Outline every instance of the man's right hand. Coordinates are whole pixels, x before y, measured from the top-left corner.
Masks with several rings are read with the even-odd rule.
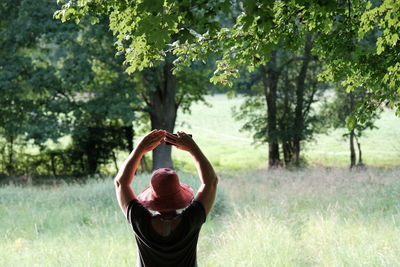
[[[177,135],[169,134],[171,133],[166,133],[166,135],[163,140],[172,144],[179,149],[186,151],[190,153],[195,153],[199,149],[197,145],[193,139],[188,135],[181,131],[177,131]]]

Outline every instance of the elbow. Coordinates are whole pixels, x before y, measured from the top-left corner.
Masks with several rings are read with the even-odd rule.
[[[216,175],[214,179],[209,179],[208,181],[204,181],[202,184],[203,187],[212,188],[217,188],[218,182],[218,177],[217,179]]]
[[[114,185],[117,189],[118,188],[122,185],[121,184],[119,177],[115,177],[114,180]]]
[[[214,183],[215,188],[218,184],[219,180],[217,176],[215,176]]]
[[[114,185],[116,188],[120,188],[125,186],[129,186],[130,184],[128,182],[127,183],[125,179],[120,179],[122,178],[118,176],[114,178]]]
[[[218,183],[218,177],[216,176],[214,176],[214,179],[208,184],[211,186],[215,188],[217,187]]]

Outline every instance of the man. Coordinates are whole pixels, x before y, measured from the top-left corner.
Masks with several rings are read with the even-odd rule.
[[[154,130],[143,138],[134,150],[128,157],[114,180],[118,202],[121,209],[134,231],[138,249],[138,266],[197,266],[196,254],[197,242],[200,229],[212,207],[216,193],[218,180],[211,164],[191,137],[183,132],[178,132],[176,136],[162,130]],[[202,184],[193,200],[193,190],[187,185],[180,183],[176,172],[170,169],[163,168],[157,170],[152,174],[150,186],[141,192],[137,198],[131,187],[135,172],[142,156],[146,153],[151,151],[159,145],[165,145],[166,141],[177,148],[188,152],[192,155]],[[185,208],[180,214],[176,211]],[[155,214],[150,213],[149,210],[154,210]]]

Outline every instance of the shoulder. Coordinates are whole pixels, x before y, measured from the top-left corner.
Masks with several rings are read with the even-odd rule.
[[[182,216],[192,224],[199,225],[199,226],[203,224],[206,220],[206,214],[205,209],[201,202],[195,200],[182,212]]]
[[[143,220],[144,219],[152,217],[150,211],[143,206],[137,199],[134,199],[128,204],[126,216],[129,223],[132,224],[137,223]]]

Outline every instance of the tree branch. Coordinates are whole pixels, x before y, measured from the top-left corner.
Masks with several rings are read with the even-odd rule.
[[[306,58],[302,57],[295,57],[291,58],[284,63],[280,66],[278,67],[277,72],[279,72],[279,73],[288,65],[295,61],[299,60],[303,60]]]
[[[311,105],[314,101],[313,102],[314,98],[314,97],[317,91],[317,82],[315,82],[314,81],[312,89],[313,87],[313,89],[311,94],[309,98],[309,100],[306,105],[306,107],[303,112],[303,118],[307,117],[306,116],[309,112]]]
[[[151,107],[151,103],[150,102],[146,96],[143,92],[140,92],[140,94],[147,106]]]
[[[73,100],[72,96],[68,95],[67,93],[62,91],[58,89],[56,89],[57,94],[55,95],[57,96],[61,96],[65,98],[71,105],[77,108],[81,107],[77,104],[77,102]]]

